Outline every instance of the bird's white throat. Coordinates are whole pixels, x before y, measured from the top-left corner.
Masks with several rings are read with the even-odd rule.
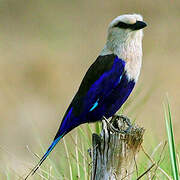
[[[130,34],[126,39],[123,39],[122,36],[118,36],[118,34],[114,35],[113,37],[109,37],[105,46],[101,52],[101,55],[115,54],[116,55],[121,59],[125,61],[126,61],[125,70],[126,71],[129,78],[129,79],[133,79],[136,81],[137,81],[139,76],[142,62],[142,39],[143,33],[142,35],[142,30],[135,32]]]

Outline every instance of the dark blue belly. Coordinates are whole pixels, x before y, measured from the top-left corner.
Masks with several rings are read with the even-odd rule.
[[[96,121],[101,120],[104,115],[107,119],[108,118],[114,115],[121,107],[127,99],[132,91],[135,85],[135,84],[134,80],[128,80],[128,77],[124,74],[121,79],[120,83],[108,94],[102,99],[99,100],[98,105],[95,109],[87,114],[87,119],[88,117],[89,121]]]

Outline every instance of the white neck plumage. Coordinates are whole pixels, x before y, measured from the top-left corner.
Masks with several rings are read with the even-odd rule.
[[[116,36],[119,34],[109,37],[105,46],[101,52],[101,55],[114,54],[118,56],[121,59],[125,61],[126,61],[125,70],[130,81],[131,80],[137,81],[139,76],[142,62],[142,30],[138,31],[133,33],[127,38],[123,40],[122,36]]]

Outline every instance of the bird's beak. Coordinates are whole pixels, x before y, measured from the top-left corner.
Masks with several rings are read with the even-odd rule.
[[[144,22],[142,21],[137,21],[135,22],[137,23],[133,24],[133,28],[131,29],[135,30],[139,30],[144,28],[148,25]]]

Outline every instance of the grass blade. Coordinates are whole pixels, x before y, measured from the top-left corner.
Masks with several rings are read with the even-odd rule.
[[[101,123],[100,122],[96,122],[95,125],[95,130],[97,134],[100,134],[101,130]]]
[[[76,157],[77,171],[78,178],[79,180],[81,176],[80,175],[80,166],[79,168],[80,164],[79,159],[78,144],[78,139],[77,135],[78,137],[77,131],[76,129],[75,142],[75,147]]]
[[[84,169],[83,167],[84,172],[84,176],[85,180],[87,180],[88,177],[86,167],[87,169],[86,165],[87,166],[86,160],[85,156],[86,157],[84,148],[84,144],[82,142],[82,146],[83,160],[83,165]]]
[[[72,166],[71,165],[69,153],[66,143],[65,138],[63,138],[64,146],[65,147],[66,155],[68,162],[70,175],[70,180],[73,180],[72,170]]]
[[[83,128],[79,127],[78,128],[79,131],[77,131],[81,134],[79,135],[85,138],[88,145],[90,146],[91,144],[91,142],[84,131]],[[89,127],[89,124],[87,124],[87,127]]]
[[[172,121],[171,116],[171,112],[170,107],[168,102],[168,110],[166,111],[165,107],[164,109],[164,113],[166,125],[167,136],[168,138],[169,150],[171,163],[172,169],[173,179],[175,180],[179,180],[178,170],[177,166],[176,157],[175,145],[173,131]]]

